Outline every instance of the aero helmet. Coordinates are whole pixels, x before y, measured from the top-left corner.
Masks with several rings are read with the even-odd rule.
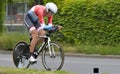
[[[50,11],[55,14],[56,13],[58,8],[57,8],[56,4],[55,4],[51,2],[50,2],[45,5],[47,13],[49,11]]]

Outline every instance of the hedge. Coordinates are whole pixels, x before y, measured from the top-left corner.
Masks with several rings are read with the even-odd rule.
[[[6,1],[2,0],[0,2],[0,35],[3,31],[3,26],[5,13],[5,2]]]
[[[120,0],[64,0],[60,5],[59,11],[57,15],[55,15],[54,20],[53,20],[55,24],[59,24],[63,26],[63,30],[61,32],[65,37],[63,38],[66,42],[78,44],[95,44],[108,45],[115,45],[120,44]]]

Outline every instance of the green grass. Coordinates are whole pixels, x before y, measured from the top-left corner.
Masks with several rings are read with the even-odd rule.
[[[97,45],[91,45],[93,46],[90,45],[86,46],[81,46],[80,50],[81,49],[80,51],[81,53],[84,52],[88,54],[96,54],[109,55],[119,55],[120,53],[119,49],[120,51],[120,46],[111,46]]]
[[[76,53],[80,53],[91,54],[95,54],[108,55],[120,55],[120,45],[115,46],[103,45],[82,45],[84,44],[80,45],[68,44],[61,44],[63,47],[65,52]]]
[[[0,38],[0,48],[6,50],[11,50],[15,47],[16,43],[20,41],[24,41],[28,42],[29,40],[29,35],[25,33],[15,32],[11,32],[9,33],[3,33]]]
[[[65,42],[61,41],[63,42],[59,42],[60,44],[63,48],[65,52],[72,53],[82,53],[91,54],[95,54],[110,55],[120,55],[120,45],[115,46],[103,45],[82,45],[84,44],[78,45],[72,44]],[[9,32],[11,33],[3,33],[0,38],[0,49],[9,50],[13,50],[14,46],[15,48],[16,43],[20,41],[24,41],[28,43],[29,43],[29,35],[25,33],[13,32]],[[55,40],[53,39],[52,39],[53,41]]]
[[[20,69],[10,68],[4,67],[0,67],[0,74],[73,74],[68,72],[62,71],[46,71],[42,70],[30,69]]]

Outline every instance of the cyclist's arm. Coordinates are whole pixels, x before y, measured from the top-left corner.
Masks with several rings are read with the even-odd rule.
[[[44,29],[51,30],[52,30],[53,26],[52,24],[52,20],[53,16],[49,16],[51,17],[48,17],[48,25],[46,25],[45,24]]]
[[[52,25],[52,22],[53,16],[49,16],[51,17],[48,17],[48,25]]]

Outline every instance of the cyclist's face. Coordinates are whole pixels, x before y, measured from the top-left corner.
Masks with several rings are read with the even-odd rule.
[[[49,11],[48,10],[48,15],[46,16],[50,17],[48,16],[53,16],[55,14],[53,12]]]

